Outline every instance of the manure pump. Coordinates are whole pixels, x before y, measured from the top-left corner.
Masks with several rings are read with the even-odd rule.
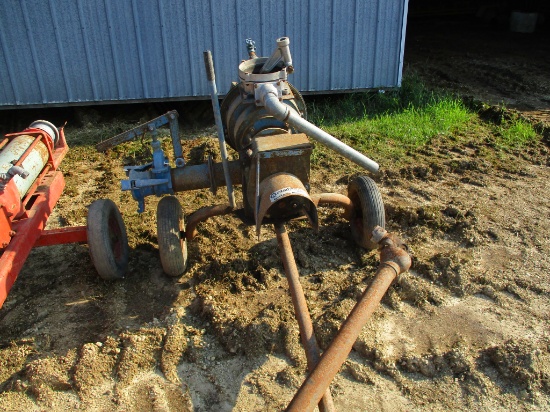
[[[382,197],[374,181],[369,176],[358,176],[349,183],[347,196],[336,193],[311,194],[310,188],[310,159],[313,148],[310,139],[324,145],[372,173],[378,172],[378,164],[306,120],[306,105],[299,91],[288,82],[288,75],[294,71],[288,37],[277,39],[275,51],[270,57],[257,57],[253,40],[247,39],[248,58],[238,66],[239,82],[234,84],[219,107],[213,62],[210,50],[203,53],[221,153],[221,163],[210,161],[200,165],[186,165],[178,132],[177,112],[173,111],[98,144],[96,148],[101,151],[144,134],[152,135],[153,158],[149,164],[126,167],[127,178],[121,182],[122,190],[130,191],[141,213],[145,208],[145,198],[151,195],[162,196],[157,208],[157,233],[160,258],[164,272],[171,276],[182,276],[187,266],[187,243],[195,237],[197,224],[211,217],[232,213],[255,226],[258,237],[262,226],[273,223],[308,361],[309,376],[290,404],[288,410],[299,411],[312,410],[318,404],[321,411],[334,411],[329,384],[346,358],[357,336],[395,277],[409,268],[410,259],[399,240],[384,230],[385,218]],[[339,205],[343,210],[343,216],[350,222],[351,232],[357,244],[366,249],[379,248],[382,262],[371,285],[365,292],[333,341],[321,358],[310,318],[289,239],[284,224],[291,219],[307,219],[314,228],[318,227],[317,207],[325,204]],[[185,222],[182,208],[174,193],[210,188],[214,194],[223,185],[227,188],[228,202],[202,208],[189,215]],[[156,129],[169,123],[174,155],[172,165],[162,149]],[[234,184],[242,187],[242,205],[235,202]],[[238,155],[238,160],[229,160],[225,141]]]

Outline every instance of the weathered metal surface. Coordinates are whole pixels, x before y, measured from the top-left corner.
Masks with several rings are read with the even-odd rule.
[[[220,2],[188,0],[37,0],[32,2],[16,0],[2,0],[0,7],[0,107],[31,105],[105,103],[111,102],[174,99],[209,98],[207,84],[202,81],[202,50],[210,49],[216,55],[221,96],[226,94],[235,75],[234,69],[247,54],[244,42],[247,37],[255,40],[258,55],[269,56],[275,45],[272,39],[284,36],[292,38],[292,61],[298,72],[292,80],[299,90],[306,92],[320,92],[377,88],[398,86],[401,81],[403,46],[408,0],[291,0],[269,1],[230,0]]]
[[[196,229],[197,225],[201,222],[206,220],[211,217],[229,214],[235,210],[231,205],[213,205],[215,206],[204,207],[196,211],[189,216],[187,222],[185,231],[185,235],[188,241],[190,241],[197,235]]]
[[[236,205],[232,182],[230,175],[228,163],[228,158],[223,127],[223,123],[221,117],[217,87],[215,79],[215,71],[211,51],[208,50],[204,52],[205,67],[210,87],[210,91],[212,104],[217,130],[219,144],[227,190],[229,203],[234,209]]]
[[[278,223],[274,225],[281,257],[285,271],[294,308],[297,321],[299,326],[301,341],[306,353],[308,371],[311,372],[315,366],[319,361],[321,354],[314,332],[312,323],[304,293],[299,280],[299,273],[297,268],[288,234],[283,223]],[[334,407],[331,394],[328,387],[318,405],[321,412],[325,412],[334,411]]]
[[[87,231],[86,233],[87,226],[73,226],[47,230],[44,230],[34,245],[34,247],[46,246],[73,243],[87,243]]]
[[[347,196],[335,193],[324,193],[320,194],[314,194],[310,196],[315,205],[331,204],[339,206],[344,209],[343,217],[348,220],[350,220],[352,216],[354,207],[352,202]]]
[[[103,152],[120,144],[134,139],[139,136],[145,135],[149,133],[153,136],[156,136],[156,129],[162,126],[170,123],[171,126],[176,128],[174,133],[177,138],[175,149],[179,149],[179,153],[175,153],[181,157],[181,151],[182,153],[181,144],[179,140],[177,124],[178,113],[174,110],[133,128],[118,135],[103,141],[99,143],[95,146],[98,151]]]
[[[178,192],[210,188],[214,182],[215,187],[221,187],[226,185],[225,174],[221,163],[212,163],[212,169],[206,163],[201,165],[188,165],[182,168],[172,168],[171,173],[172,183],[174,192]],[[228,161],[228,171],[233,184],[240,184],[242,180],[241,167],[240,161]]]
[[[314,369],[308,376],[288,406],[287,411],[300,412],[312,411],[323,395],[341,366],[345,361],[363,327],[379,304],[382,298],[393,281],[399,274],[405,272],[411,266],[411,260],[398,238],[381,228],[377,227],[373,234],[375,238],[379,239],[380,257],[381,262],[373,280],[340,328],[337,334]]]
[[[267,134],[275,134],[273,130],[283,130],[285,134],[289,132],[298,133],[298,131],[290,127],[282,121],[273,117],[262,107],[255,104],[254,89],[254,83],[250,82],[241,82],[230,90],[224,99],[221,106],[221,111],[223,123],[227,132],[226,137],[228,144],[234,149],[238,151],[243,150],[249,146],[255,137]],[[307,114],[306,106],[302,96],[294,86],[289,83],[285,83],[288,88],[288,92],[282,98],[282,103],[303,116]],[[246,89],[250,89],[248,95]]]
[[[276,173],[265,178],[261,183],[259,188],[256,220],[256,232],[259,237],[260,229],[264,218],[283,221],[305,216],[307,217],[314,229],[318,230],[318,218],[316,208],[302,182],[295,176],[289,173]]]
[[[259,160],[259,174],[257,174],[257,168],[252,165],[249,167],[245,167],[244,173],[243,191],[245,207],[255,211],[256,201],[256,180],[258,180],[258,184],[268,177],[277,173],[288,173],[294,175],[299,179],[306,190],[309,190],[310,162],[310,158],[313,147],[309,142],[306,136],[302,134],[290,135],[285,133],[280,135],[266,136],[256,137],[252,143],[251,148],[251,160],[255,165]]]
[[[299,131],[306,134],[313,139],[328,147],[339,154],[373,173],[377,173],[379,168],[378,164],[361,153],[342,142],[306,120],[298,113],[282,103],[279,98],[277,89],[271,83],[263,83],[257,86],[256,100],[257,104],[261,104],[269,114],[278,120],[284,122]]]
[[[306,134],[300,133],[298,134],[282,134],[266,137],[264,136],[256,138],[252,147],[254,153],[259,154],[262,158],[290,156],[303,154],[305,149],[311,152],[312,146]],[[285,151],[292,151],[287,155]]]
[[[0,249],[5,247],[9,242],[9,238],[6,234],[9,230],[9,222],[24,215],[26,203],[40,182],[41,177],[52,167],[56,167],[56,159],[62,158],[66,152],[66,148],[63,131],[59,131],[50,122],[38,121],[31,125],[46,126],[47,131],[35,128],[27,128],[23,132],[6,135],[5,143],[0,151],[0,205],[6,218],[2,224],[2,231],[0,245]],[[59,150],[54,157],[52,149],[54,140],[57,140],[63,148],[63,155]]]

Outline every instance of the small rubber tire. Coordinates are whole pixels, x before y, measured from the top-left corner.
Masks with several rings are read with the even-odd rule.
[[[101,278],[107,280],[121,279],[125,276],[128,266],[129,252],[129,248],[126,230],[124,222],[117,206],[111,199],[100,199],[93,202],[89,208],[87,218],[87,240],[89,247],[90,256],[96,270]]]
[[[350,226],[352,235],[356,243],[360,246],[368,250],[376,249],[378,245],[371,241],[373,229],[377,226],[385,227],[385,212],[381,194],[375,182],[369,176],[358,176],[349,183],[348,190],[348,196],[353,204],[353,212],[350,221]]]
[[[187,244],[184,232],[185,226],[182,208],[177,198],[173,196],[165,196],[159,202],[157,208],[157,234],[160,258],[162,267],[166,274],[173,277],[180,276],[185,272],[187,264]]]

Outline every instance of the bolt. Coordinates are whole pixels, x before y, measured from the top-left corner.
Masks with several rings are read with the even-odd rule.
[[[258,88],[258,84],[256,84],[255,83],[254,88]]]
[[[10,231],[9,232],[9,236],[12,237],[16,235],[16,232],[12,230]]]
[[[2,248],[6,248],[9,244],[10,243],[4,242],[2,244]]]

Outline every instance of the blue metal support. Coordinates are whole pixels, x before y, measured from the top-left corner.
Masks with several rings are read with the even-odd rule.
[[[161,143],[158,139],[158,128],[169,123],[171,137],[174,153],[176,168],[181,168],[185,166],[181,142],[179,138],[178,115],[176,111],[171,111],[163,115],[96,145],[97,150],[104,151],[117,145],[148,133],[152,136],[151,146],[153,150],[153,162],[138,166],[130,166],[125,168],[128,178],[121,181],[121,190],[126,191],[131,191],[133,197],[138,203],[138,212],[142,213],[145,208],[145,197],[153,195],[160,196],[174,193],[171,177],[171,170],[169,161],[161,147]]]

